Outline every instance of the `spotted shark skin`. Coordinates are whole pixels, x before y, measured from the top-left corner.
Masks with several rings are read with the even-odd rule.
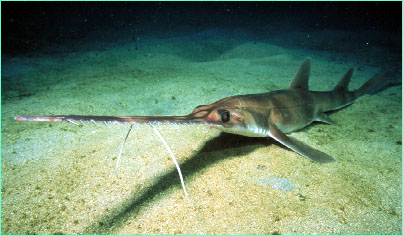
[[[252,94],[227,97],[208,105],[201,105],[195,108],[190,114],[183,116],[92,116],[70,115],[48,116],[15,116],[14,120],[21,121],[60,122],[68,122],[78,125],[85,122],[100,123],[107,125],[119,124],[132,125],[140,124],[187,125],[205,125],[220,129],[224,132],[251,137],[270,137],[306,158],[321,163],[334,162],[336,159],[325,153],[311,147],[286,134],[303,128],[316,121],[332,124],[334,123],[325,112],[339,109],[351,104],[359,97],[365,94],[375,82],[371,79],[357,90],[349,91],[348,86],[354,69],[349,69],[332,91],[310,91],[308,85],[311,61],[308,57],[303,62],[287,89],[258,94]]]

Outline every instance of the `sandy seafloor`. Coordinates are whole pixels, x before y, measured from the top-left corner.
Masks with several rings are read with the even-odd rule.
[[[136,127],[128,137],[118,177],[113,173],[118,151],[128,128],[119,126],[108,127],[91,125],[77,126],[67,123],[21,123],[13,120],[14,115],[48,115],[71,114],[94,115],[183,115],[191,112],[195,106],[211,103],[226,96],[271,91],[286,88],[305,57],[312,57],[310,86],[311,90],[331,90],[350,67],[356,68],[350,86],[351,90],[357,88],[383,66],[377,54],[382,54],[383,47],[358,48],[348,32],[300,32],[268,41],[254,39],[241,30],[232,32],[212,29],[198,32],[138,36],[135,40],[121,39],[108,43],[86,40],[61,46],[51,45],[51,53],[2,58],[1,161],[1,234],[402,234],[401,144],[402,122],[401,86],[393,87],[375,95],[361,97],[352,105],[329,115],[338,125],[316,123],[290,135],[312,146],[335,157],[339,162],[328,164],[317,164],[285,148],[273,140],[264,138],[251,138],[227,134],[208,127],[158,127],[173,151],[181,166],[189,196],[185,197],[174,165],[160,140],[148,126]],[[316,44],[305,48],[285,46],[285,39],[293,42],[293,37],[304,38],[307,45],[316,37]]]

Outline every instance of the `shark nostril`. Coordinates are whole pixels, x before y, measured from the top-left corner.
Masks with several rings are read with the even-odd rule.
[[[230,119],[231,115],[229,111],[225,110],[219,110],[219,112],[221,116],[221,121],[224,123],[228,122]]]

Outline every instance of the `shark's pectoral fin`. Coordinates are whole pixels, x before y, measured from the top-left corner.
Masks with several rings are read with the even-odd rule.
[[[270,125],[270,129],[269,134],[272,138],[289,148],[303,156],[314,161],[321,163],[326,163],[336,161],[334,158],[301,142],[295,139],[296,138],[289,137],[286,135],[274,125]]]
[[[326,113],[322,113],[320,114],[316,117],[316,121],[324,122],[325,123],[334,125],[336,124]]]

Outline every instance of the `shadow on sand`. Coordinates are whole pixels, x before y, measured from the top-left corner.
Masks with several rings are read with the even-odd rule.
[[[237,156],[243,156],[264,145],[277,144],[274,140],[266,138],[252,138],[231,134],[221,133],[219,136],[207,141],[203,147],[188,160],[181,164],[181,169],[185,179],[189,179],[194,175],[200,171],[219,161]],[[173,170],[162,176],[158,177],[154,184],[149,187],[139,197],[138,193],[132,192],[131,197],[124,202],[96,220],[80,234],[113,234],[126,225],[127,221],[138,213],[141,209],[151,205],[157,196],[166,191],[171,187],[175,185],[180,186],[177,171],[174,167]],[[232,149],[237,149],[236,153],[227,151]]]

